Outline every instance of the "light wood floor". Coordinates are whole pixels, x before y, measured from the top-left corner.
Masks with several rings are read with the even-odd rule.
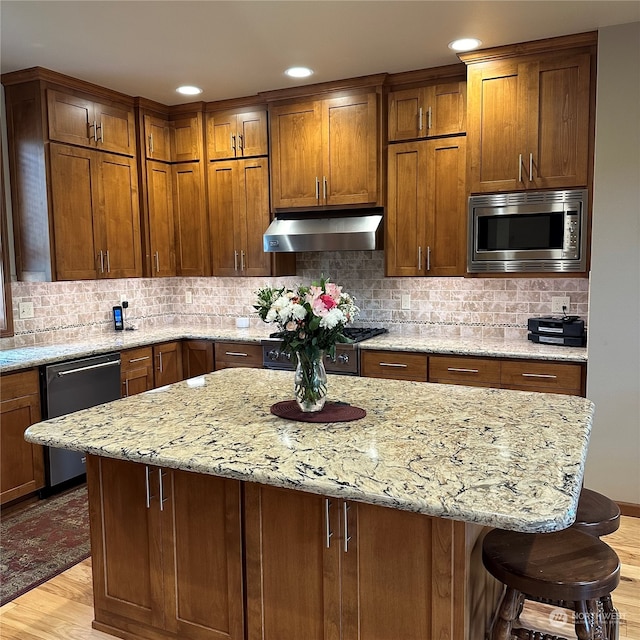
[[[93,618],[91,572],[91,560],[88,559],[42,585],[0,608],[0,639],[5,640],[108,640],[113,636],[91,629],[91,623]],[[619,530],[605,539],[619,555],[622,566],[622,579],[613,596],[614,602],[621,615],[620,640],[640,640],[640,518],[622,517]],[[539,609],[528,607],[522,615],[544,627],[548,627],[548,613],[542,605],[536,605]],[[570,638],[575,636],[569,627]]]

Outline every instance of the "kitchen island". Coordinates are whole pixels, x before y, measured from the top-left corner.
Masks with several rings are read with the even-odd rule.
[[[483,525],[536,533],[561,529],[572,523],[580,490],[593,411],[591,402],[579,397],[481,388],[329,376],[330,399],[366,408],[367,416],[354,422],[312,424],[284,420],[270,413],[270,405],[292,396],[292,374],[279,371],[228,369],[32,426],[25,433],[30,442],[89,452],[88,463],[96,627],[126,638],[242,638],[272,640],[383,639],[482,638],[492,594],[485,598],[485,579],[475,557]]]

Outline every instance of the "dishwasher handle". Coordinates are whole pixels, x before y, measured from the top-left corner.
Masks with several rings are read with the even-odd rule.
[[[60,377],[68,375],[101,368],[113,366],[120,366],[122,360],[118,359],[116,360],[110,361],[76,368],[57,372],[57,376]]]

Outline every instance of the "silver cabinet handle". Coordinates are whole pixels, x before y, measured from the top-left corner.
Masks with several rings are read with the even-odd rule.
[[[430,271],[430,261],[431,249],[429,245],[427,248],[427,261],[426,270],[429,271]]]
[[[418,270],[420,271],[422,268],[422,250],[421,246],[418,246]]]
[[[154,149],[153,140],[153,134],[149,134],[148,139],[149,149],[149,153],[152,154],[153,154]]]
[[[157,250],[155,253],[156,270],[159,274],[160,271],[159,264],[159,253]]]
[[[315,192],[316,196],[316,200],[319,201],[320,197],[320,182],[318,178],[319,177],[316,177]]]
[[[325,530],[326,544],[326,548],[330,548],[331,537],[333,536],[333,532],[331,531],[330,524],[330,509],[331,503],[329,499],[325,497]]]
[[[103,125],[102,120],[99,125],[96,129],[96,142],[104,142],[103,131]],[[100,131],[100,139],[98,140],[97,136],[97,132],[98,128]]]
[[[323,198],[326,205],[327,195],[327,180],[326,176],[323,176]]]
[[[104,273],[104,260],[103,251],[100,251],[100,269],[101,273]]]
[[[231,134],[231,148],[234,152],[234,156],[236,151],[235,135],[233,134]]]
[[[145,357],[140,357],[132,359],[129,359],[128,363],[133,363],[142,361],[147,360],[148,360],[150,356],[143,356]]]
[[[243,138],[242,134],[238,134],[237,136],[238,142],[238,149],[241,151],[245,150],[244,149],[243,142]]]
[[[57,372],[57,376],[60,377],[81,372],[114,366],[119,366],[121,361],[119,360],[115,360],[76,368]]]
[[[146,498],[146,508],[149,509],[150,507],[150,501],[152,497],[150,494],[150,471],[148,465],[145,465],[145,476]]]
[[[245,268],[245,251],[243,250],[241,250],[241,271],[244,272]]]
[[[379,362],[379,366],[384,367],[403,368],[407,368],[408,366],[407,364],[399,363],[395,363]]]
[[[518,169],[518,182],[522,182],[522,154],[519,154]]]
[[[525,373],[520,374],[524,377],[532,378],[551,379],[557,379],[557,376],[552,374],[543,374]]]
[[[422,132],[423,126],[423,108],[421,107],[419,108],[418,119],[418,130]]]
[[[348,535],[348,511],[350,508],[345,500],[343,503],[344,527],[344,552],[347,553],[348,551],[348,545],[352,537]]]
[[[88,138],[89,136],[89,141],[93,136],[94,138],[95,140],[95,129],[96,123],[94,120],[93,124],[87,122],[88,130],[89,128],[89,133]],[[92,134],[92,130],[94,131],[93,135]]]
[[[110,259],[109,250],[107,250],[106,253],[106,259],[107,269],[107,273],[110,273]]]
[[[238,271],[238,252],[236,251],[234,251],[234,271]]]
[[[427,111],[427,128],[429,131],[432,127],[432,109],[430,106]]]
[[[479,370],[477,369],[457,368],[453,367],[449,367],[446,369],[450,372],[465,373],[471,373],[475,374],[479,373]]]
[[[247,353],[237,352],[225,352],[225,355],[231,356],[242,357],[248,357],[248,355]]]
[[[159,363],[158,370],[161,374],[163,371],[163,363],[162,354],[161,350],[158,354]]]
[[[164,510],[163,504],[169,500],[164,495],[164,488],[163,479],[164,475],[162,469],[158,469],[159,475],[159,497],[160,511]]]
[[[93,123],[94,137],[94,141],[97,142],[98,142],[97,129],[97,122],[95,119]]]
[[[125,380],[125,397],[129,397],[129,380],[127,377]]]
[[[533,153],[530,153],[529,164],[529,181],[532,182],[533,180]]]

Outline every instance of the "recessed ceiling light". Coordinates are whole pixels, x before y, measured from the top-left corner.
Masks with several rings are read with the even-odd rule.
[[[185,85],[177,88],[176,91],[181,94],[186,95],[197,95],[203,92],[201,88],[194,86]]]
[[[303,78],[311,76],[314,72],[312,70],[306,67],[292,67],[287,69],[284,73],[289,76],[295,78]]]
[[[463,38],[452,41],[448,45],[449,48],[455,51],[468,51],[479,47],[482,43],[479,39],[473,38]]]

